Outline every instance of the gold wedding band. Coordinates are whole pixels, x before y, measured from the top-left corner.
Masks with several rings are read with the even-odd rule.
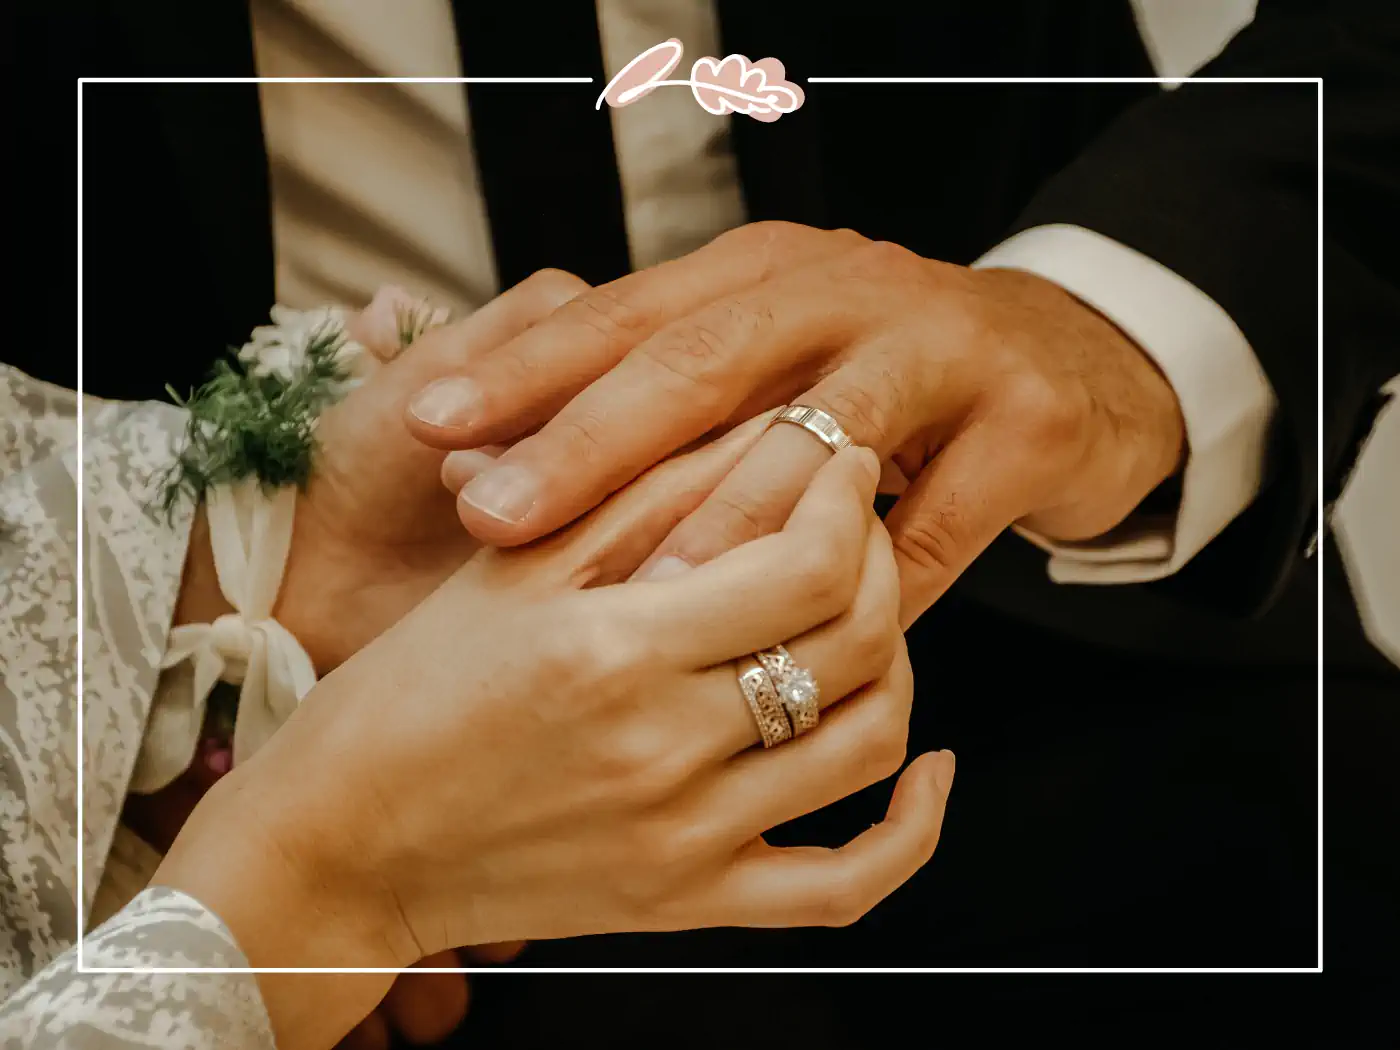
[[[802,427],[825,444],[835,454],[854,443],[850,436],[834,417],[819,408],[801,405],[790,405],[779,412],[769,424],[770,428],[780,423],[789,423]]]
[[[793,735],[793,730],[776,688],[768,672],[756,659],[748,657],[738,663],[738,682],[757,726],[764,748],[770,748],[789,740]]]
[[[819,720],[819,688],[810,671],[798,665],[784,646],[780,645],[756,653],[755,658],[769,674],[790,722],[794,738],[816,727]]]

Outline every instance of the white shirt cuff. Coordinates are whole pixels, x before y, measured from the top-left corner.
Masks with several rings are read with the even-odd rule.
[[[1050,554],[1050,577],[1060,583],[1113,584],[1146,582],[1174,574],[1250,504],[1261,486],[1269,429],[1277,402],[1269,382],[1246,339],[1226,312],[1198,288],[1151,258],[1091,230],[1069,225],[1050,225],[1024,230],[982,256],[972,267],[1022,270],[1056,283],[1115,323],[1157,364],[1177,394],[1185,424],[1188,455],[1182,478],[1182,498],[1174,515],[1134,514],[1101,538],[1073,543],[1054,542],[1015,525],[1015,531]]]

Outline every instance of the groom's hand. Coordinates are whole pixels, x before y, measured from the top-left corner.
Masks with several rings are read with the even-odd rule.
[[[466,449],[512,445],[496,458],[477,456],[443,472],[449,481],[470,475],[457,507],[464,525],[481,540],[498,545],[526,543],[565,525],[674,450],[773,406],[795,402],[823,409],[913,481],[887,520],[901,565],[906,626],[934,601],[981,550],[1014,521],[1059,541],[1093,538],[1117,524],[1181,465],[1185,428],[1173,389],[1134,343],[1100,315],[1050,282],[1019,272],[971,270],[922,258],[896,245],[781,223],[760,223],[732,231],[691,255],[586,292],[498,350],[425,390],[412,405],[410,427],[421,440],[437,448]],[[778,528],[828,451],[811,436],[785,424],[770,431],[701,507],[675,530],[642,572],[665,571],[706,560],[743,541]]]

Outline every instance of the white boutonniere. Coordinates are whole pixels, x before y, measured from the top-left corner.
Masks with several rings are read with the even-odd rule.
[[[248,373],[258,377],[275,376],[289,383],[307,366],[309,356],[323,346],[327,338],[340,336],[332,350],[336,368],[350,377],[364,352],[364,346],[345,335],[347,323],[345,311],[337,306],[300,311],[278,305],[269,312],[273,324],[254,329],[249,340],[235,355]]]

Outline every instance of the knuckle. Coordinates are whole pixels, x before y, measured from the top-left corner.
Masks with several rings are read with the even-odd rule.
[[[804,237],[811,232],[810,228],[784,220],[761,220],[737,227],[721,235],[720,239],[733,246],[760,250],[780,242],[790,241]]]
[[[543,642],[535,648],[532,654],[533,669],[540,679],[565,682],[571,685],[582,684],[593,678],[592,665],[593,658],[591,647],[581,639],[580,635],[571,630],[561,630],[563,623],[544,624],[539,632]]]
[[[757,269],[763,279],[773,276],[792,263],[810,259],[816,249],[827,247],[834,243],[854,248],[867,240],[850,230],[830,231],[781,220],[762,220],[732,229],[715,240],[728,251],[758,261]]]
[[[556,670],[565,675],[562,681],[574,681],[589,689],[627,692],[644,676],[647,665],[647,650],[635,632],[624,630],[606,618],[577,615],[568,622],[567,629],[555,633],[566,635],[568,642],[545,647],[553,653],[553,658],[560,665]]]
[[[639,916],[651,915],[674,897],[677,887],[690,879],[708,855],[704,837],[693,828],[671,816],[657,815],[635,820],[620,832],[620,855],[617,859],[615,887],[632,911]]]
[[[824,409],[838,420],[856,442],[867,445],[878,443],[883,436],[889,432],[892,417],[898,406],[891,404],[887,392],[877,393],[861,385],[849,384],[823,394],[822,400]]]
[[[679,342],[678,347],[682,352],[680,361],[695,365],[695,371],[690,377],[698,380],[706,377],[717,363],[722,361],[727,357],[731,340],[725,332],[714,326],[701,323],[693,326],[685,339]]]
[[[838,869],[823,897],[816,907],[820,926],[845,927],[853,925],[868,912],[873,903],[867,900],[868,894],[843,864]]]
[[[804,237],[809,235],[813,232],[812,228],[801,224],[785,220],[761,220],[748,225],[755,231],[762,234],[766,239],[774,237]]]
[[[907,718],[899,717],[898,712],[891,710],[866,737],[862,742],[862,769],[869,783],[875,783],[895,775],[903,766],[907,756],[909,728]]]
[[[852,228],[847,226],[831,231],[831,237],[843,245],[853,250],[863,247],[872,243],[870,239]]]
[[[898,646],[897,607],[894,612],[884,609],[859,612],[853,617],[851,647],[854,662],[868,682],[872,681],[884,674],[894,661]]]
[[[520,290],[528,293],[533,301],[544,304],[549,312],[573,299],[589,288],[587,282],[567,271],[555,268],[544,268],[533,273],[518,285]]]
[[[738,341],[732,330],[736,324],[762,324],[762,315],[745,319],[737,305],[731,305],[703,321],[694,321],[665,332],[639,347],[638,353],[661,371],[677,381],[685,396],[692,399],[698,398],[705,404],[717,401]]]
[[[609,797],[627,806],[645,805],[665,795],[667,786],[662,783],[662,773],[665,768],[664,744],[650,727],[628,727],[614,724],[594,753],[595,772]]]
[[[625,301],[606,287],[599,287],[575,298],[567,305],[573,320],[601,335],[609,345],[621,343],[630,344],[650,329],[652,319],[647,312]]]
[[[1002,403],[1010,418],[1016,420],[1027,440],[1038,447],[1057,447],[1076,441],[1089,408],[1087,393],[1081,390],[1078,397],[1073,386],[1068,389],[1038,372],[1023,369],[1005,381],[1002,390]]]
[[[683,882],[703,861],[707,853],[705,840],[695,823],[674,819],[662,819],[653,823],[646,837],[649,863],[663,886],[673,887]]]
[[[571,414],[555,420],[551,427],[569,450],[565,457],[566,461],[593,465],[598,462],[606,445],[606,423],[593,414]]]
[[[957,507],[951,501],[940,506],[931,508],[903,525],[892,538],[894,549],[911,563],[925,570],[955,573],[965,556],[968,539]]]
[[[830,618],[848,607],[854,595],[858,582],[857,576],[842,557],[830,549],[813,546],[799,556],[792,570],[802,600]]]
[[[637,692],[646,677],[644,654],[626,635],[579,614],[561,614],[544,621],[528,620],[532,641],[528,679],[532,686],[525,700],[536,717],[561,731],[585,733],[601,719],[612,720]],[[591,755],[590,745],[581,743],[581,755]]]
[[[893,242],[883,241],[868,241],[851,253],[849,262],[854,276],[882,284],[923,275],[924,260],[913,252]]]
[[[536,389],[542,380],[548,381],[555,364],[549,360],[534,353],[527,339],[517,343],[513,341],[500,351],[478,358],[479,364],[474,366],[473,374],[487,379],[477,383],[477,394],[484,404],[482,414],[489,417],[500,405],[499,392],[523,389]]]
[[[738,491],[725,491],[721,489],[712,494],[711,499],[714,503],[716,512],[713,533],[709,525],[705,526],[707,536],[713,537],[714,533],[718,533],[723,549],[741,544],[773,532],[781,523],[761,499],[752,494]]]
[[[688,779],[690,768],[670,741],[655,733],[652,741],[644,755],[642,764],[635,766],[628,787],[629,795],[634,804],[657,804],[671,799],[682,784]]]

